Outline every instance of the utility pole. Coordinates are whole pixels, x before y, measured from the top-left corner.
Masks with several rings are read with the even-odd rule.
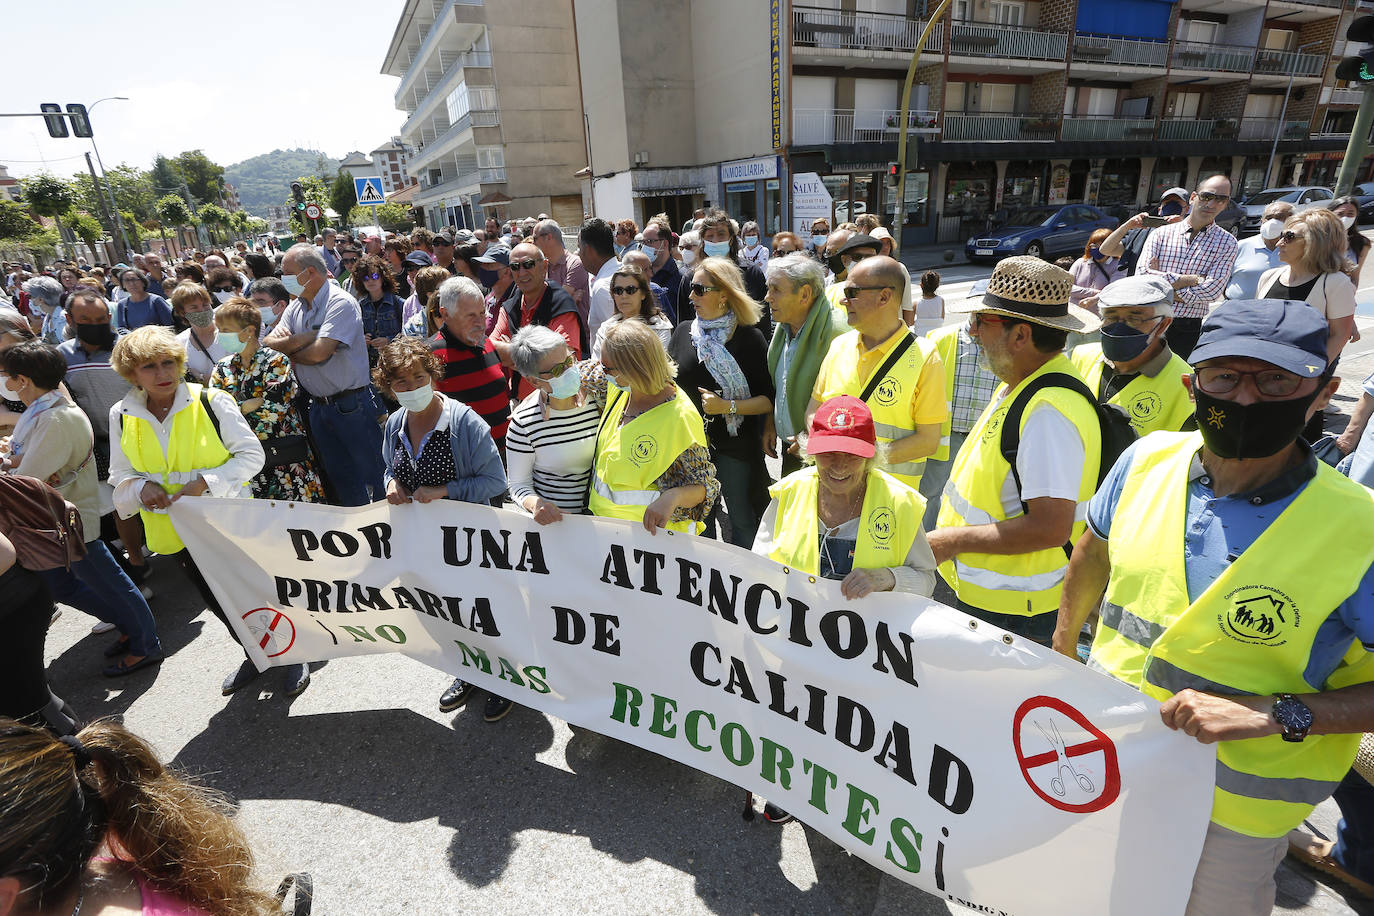
[[[114,223],[111,217],[109,207],[102,192],[102,182],[97,174],[89,152],[84,154],[95,189],[98,208],[103,224],[110,229],[112,241],[115,236]],[[107,247],[106,255],[110,257],[110,263],[115,264],[121,262],[123,258],[115,255],[111,245]],[[103,189],[107,192],[108,188]]]
[[[910,116],[910,96],[918,63],[929,36],[935,25],[944,15],[951,0],[941,0],[930,17],[916,44],[910,60],[903,86],[898,124],[898,148],[895,214],[893,229],[893,256],[900,259],[905,216],[905,188],[907,171],[908,135]]]
[[[1338,197],[1350,194],[1367,150],[1371,126],[1374,122],[1374,91],[1367,87],[1363,90],[1362,98],[1347,147],[1335,185],[1334,193]]]
[[[1336,182],[1335,193],[1339,198],[1350,193],[1363,160],[1368,144],[1371,126],[1374,121],[1374,63],[1374,16],[1367,15],[1355,18],[1347,29],[1346,35],[1347,41],[1364,43],[1355,56],[1342,58],[1334,72],[1337,79],[1356,83],[1364,92]]]

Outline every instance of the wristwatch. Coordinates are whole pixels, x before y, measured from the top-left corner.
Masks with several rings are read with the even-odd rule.
[[[1313,724],[1314,717],[1309,707],[1301,700],[1291,694],[1284,693],[1277,695],[1270,712],[1280,728],[1283,740],[1290,742],[1300,742],[1304,740]]]
[[[738,412],[737,409],[737,404],[736,400],[732,399],[729,406],[729,412],[728,410],[730,416],[736,416]]]

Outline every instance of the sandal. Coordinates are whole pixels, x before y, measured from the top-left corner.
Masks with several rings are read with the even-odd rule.
[[[1374,886],[1347,872],[1331,855],[1334,848],[1334,842],[1316,837],[1299,828],[1289,832],[1288,838],[1288,854],[1302,863],[1331,877],[1347,885],[1366,898],[1374,898]]]

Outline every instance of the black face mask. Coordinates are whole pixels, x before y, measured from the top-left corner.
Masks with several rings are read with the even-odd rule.
[[[1321,390],[1321,385],[1310,395],[1302,398],[1280,401],[1259,401],[1246,405],[1214,397],[1199,389],[1194,381],[1195,416],[1206,447],[1222,459],[1254,459],[1272,456],[1296,440],[1307,422],[1307,411]]]
[[[108,322],[98,324],[74,324],[75,334],[78,340],[84,343],[104,349],[110,349],[117,338]]]

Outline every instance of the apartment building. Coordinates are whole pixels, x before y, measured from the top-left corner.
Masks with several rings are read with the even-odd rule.
[[[390,194],[401,189],[410,183],[408,172],[408,153],[402,144],[399,136],[394,136],[386,143],[371,152],[371,160],[382,181],[384,193]]]
[[[934,28],[919,62],[908,124],[910,173],[902,213],[910,242],[956,241],[981,228],[996,211],[1029,204],[1090,203],[1124,214],[1145,206],[1171,185],[1190,187],[1210,174],[1228,173],[1240,195],[1283,183],[1332,183],[1342,158],[1362,92],[1336,84],[1333,67],[1345,52],[1344,31],[1351,18],[1374,4],[1342,0],[956,0]],[[898,209],[881,170],[896,155],[901,83],[932,0],[799,0],[790,7],[787,164],[792,172],[818,172],[835,200],[836,215],[879,210],[890,223]]]
[[[503,217],[547,212],[566,225],[580,224],[583,210],[581,181],[574,174],[587,163],[570,0],[406,0],[380,72],[400,78],[394,101],[405,117],[397,143],[409,155],[403,170],[419,182],[412,204],[426,226],[480,227],[487,216]]]

